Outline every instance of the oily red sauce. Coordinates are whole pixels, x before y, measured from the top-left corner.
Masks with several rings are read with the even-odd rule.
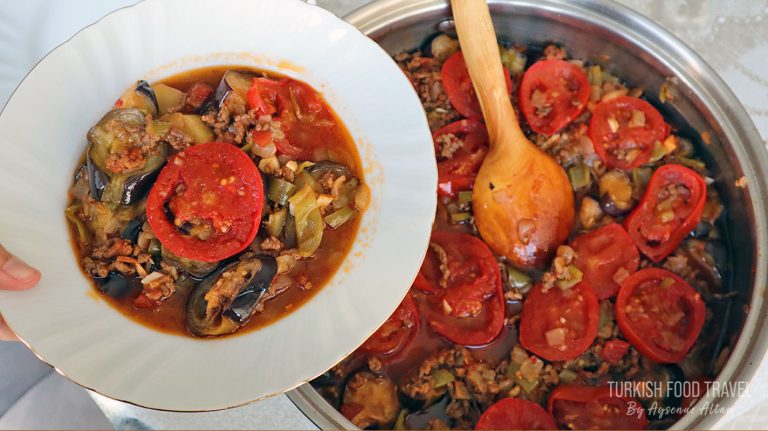
[[[311,284],[311,289],[304,289],[294,284],[282,293],[267,302],[262,312],[254,314],[247,324],[231,335],[242,334],[269,325],[297,309],[313,297],[337,272],[351,248],[358,231],[363,212],[336,229],[325,229],[320,247],[313,257],[299,261],[290,272],[291,276],[305,275]],[[98,297],[102,298],[121,313],[138,323],[159,331],[180,335],[190,336],[185,323],[185,311],[188,298],[198,281],[191,278],[179,282],[179,290],[157,309],[143,309],[134,307],[133,302],[141,287],[140,280],[136,278],[129,280],[135,291],[120,299],[99,293],[98,282],[85,274],[93,283]],[[343,164],[364,184],[362,163],[353,139],[342,122],[319,93],[325,109],[319,119],[334,122],[333,127],[304,128],[293,135],[323,143],[319,147],[314,144],[316,161],[329,160]],[[216,89],[226,70],[242,70],[267,74],[261,71],[237,66],[211,66],[182,73],[157,81],[185,92],[194,82],[203,82]],[[79,248],[76,228],[68,222],[73,247],[80,262],[89,250]],[[77,172],[85,165],[85,154],[79,163]],[[268,76],[275,78],[280,76],[270,72]],[[264,238],[260,233],[256,241]]]

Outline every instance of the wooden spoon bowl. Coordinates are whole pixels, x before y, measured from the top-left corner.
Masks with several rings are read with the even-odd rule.
[[[490,149],[476,178],[473,191],[473,209],[480,235],[493,251],[508,258],[514,265],[524,268],[542,267],[569,235],[574,221],[574,197],[568,175],[556,161],[528,140],[521,129],[507,92],[495,33],[486,0],[451,0],[453,14],[464,57],[483,111],[490,139]]]

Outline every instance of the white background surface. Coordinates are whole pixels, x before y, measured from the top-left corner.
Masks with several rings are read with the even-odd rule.
[[[650,17],[682,39],[712,65],[734,91],[747,109],[764,139],[768,137],[768,0],[716,1],[712,0],[623,0],[621,2]],[[0,419],[0,429],[25,428],[103,428],[110,425],[89,400],[85,391],[50,371],[46,366],[39,363],[20,346],[0,342]],[[22,1],[0,0],[0,106],[4,102],[29,69],[46,53],[80,29],[112,10],[134,3],[136,0],[28,0]],[[209,428],[252,429],[310,429],[314,427],[283,395],[248,406],[223,412],[200,414],[180,414],[149,411],[94,395],[96,402],[118,428],[205,429]],[[724,429],[755,429],[768,427],[768,367],[763,366],[750,387],[749,394],[741,399],[719,425]],[[320,4],[341,16],[366,2],[362,0],[317,0]]]

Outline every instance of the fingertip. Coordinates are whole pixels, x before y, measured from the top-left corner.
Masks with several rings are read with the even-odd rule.
[[[0,290],[26,290],[35,286],[41,280],[41,273],[35,269],[35,273],[31,274],[24,280],[19,280],[0,270]]]
[[[0,275],[4,275],[6,279],[3,281],[0,277],[0,288],[16,290],[26,289],[35,285],[40,279],[41,275],[40,271],[32,267],[22,260],[11,254],[7,258],[0,266]]]

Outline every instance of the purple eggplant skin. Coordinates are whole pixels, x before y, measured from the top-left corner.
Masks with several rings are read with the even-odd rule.
[[[274,257],[266,255],[245,254],[235,261],[225,266],[204,279],[194,288],[189,297],[186,312],[186,322],[188,330],[194,335],[203,337],[223,335],[234,332],[247,323],[277,273],[277,263]],[[238,273],[246,273],[242,286],[226,308],[216,310],[214,315],[208,316],[206,312],[208,304],[205,297],[225,272]]]
[[[160,143],[156,150],[148,155],[146,164],[140,171],[127,174],[110,174],[106,167],[111,148],[118,137],[107,124],[113,121],[120,122],[135,128],[143,128],[145,124],[144,114],[138,108],[118,108],[107,113],[88,133],[89,145],[86,156],[90,190],[93,197],[113,208],[120,206],[129,206],[143,199],[150,189],[160,171],[166,162],[168,154],[168,147],[166,143]]]
[[[253,78],[257,76],[252,73],[244,71],[230,70],[226,71],[213,94],[201,106],[195,113],[203,115],[211,111],[219,109],[230,94],[238,93],[244,100]]]
[[[160,171],[165,164],[163,163],[160,167],[153,171],[129,177],[126,180],[123,187],[123,193],[119,204],[123,206],[128,206],[140,201],[147,195],[158,176]]]
[[[142,289],[141,284],[139,279],[133,278],[129,279],[116,272],[110,272],[107,277],[95,279],[99,290],[102,293],[113,298],[120,299],[136,295]]]
[[[150,113],[151,113],[153,117],[157,117],[159,110],[159,106],[156,95],[150,84],[144,80],[139,80],[134,90],[134,91],[144,97],[149,101],[149,105],[152,109]]]
[[[167,264],[177,267],[196,279],[202,279],[210,274],[218,268],[221,262],[202,262],[184,258],[176,255],[171,252],[165,247],[161,247],[161,256],[163,261]]]
[[[144,198],[151,188],[165,163],[157,166],[154,170],[130,176],[116,176],[112,178],[98,167],[91,159],[90,154],[87,154],[86,159],[91,195],[96,199],[102,201],[103,192],[112,181],[117,181],[122,183],[122,192],[120,197],[116,204],[122,206],[128,206],[138,202]]]
[[[225,98],[233,91],[223,76],[214,93],[206,99],[196,111],[195,113],[199,115],[204,115],[212,111],[218,110],[221,106]]]
[[[88,180],[90,192],[93,198],[97,200],[101,200],[103,192],[111,180],[108,175],[99,169],[91,160],[90,151],[86,151],[86,163],[88,176]]]

